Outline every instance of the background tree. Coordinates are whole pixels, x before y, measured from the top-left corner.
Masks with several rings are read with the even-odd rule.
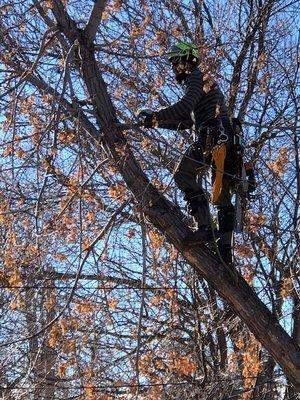
[[[1,119],[0,221],[1,225],[1,395],[3,399],[130,399],[297,399],[299,388],[300,311],[299,306],[299,199],[300,195],[298,118],[299,114],[299,44],[296,2],[256,1],[238,2],[122,1],[59,1],[0,1]],[[192,40],[199,46],[203,68],[208,76],[217,80],[226,95],[230,111],[244,121],[248,160],[257,163],[258,189],[243,235],[236,235],[236,267],[252,290],[239,275],[236,282],[210,251],[204,248],[187,252],[180,241],[187,230],[187,218],[181,195],[174,185],[172,173],[179,158],[191,139],[188,132],[117,128],[116,122],[136,123],[136,110],[144,106],[156,108],[167,105],[179,98],[181,93],[163,56],[169,46],[178,40]]]

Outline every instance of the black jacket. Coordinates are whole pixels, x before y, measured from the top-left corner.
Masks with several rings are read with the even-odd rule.
[[[188,76],[185,81],[185,95],[176,103],[155,113],[156,118],[158,121],[159,127],[168,129],[177,130],[190,128],[194,125],[197,130],[206,124],[210,120],[214,119],[218,116],[224,119],[228,119],[228,114],[223,95],[216,83],[209,87],[207,81],[203,80],[203,75],[199,69],[195,68]]]

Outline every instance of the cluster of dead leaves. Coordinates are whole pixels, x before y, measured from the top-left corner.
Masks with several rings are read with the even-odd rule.
[[[90,301],[83,301],[81,302],[76,302],[74,306],[75,310],[80,314],[85,314],[94,313],[97,309],[97,308],[96,304]]]
[[[80,323],[79,318],[71,317],[63,317],[60,321],[53,324],[48,334],[48,343],[49,347],[54,348],[61,346],[62,351],[67,354],[74,352],[76,348],[76,339],[68,335],[69,333],[73,334],[73,333],[77,332],[80,327]]]
[[[105,21],[109,19],[111,15],[112,15],[119,12],[121,10],[123,3],[121,0],[115,0],[105,7],[105,9],[102,14],[102,20]]]
[[[277,157],[275,160],[267,163],[268,166],[277,176],[282,177],[285,172],[287,168],[288,162],[288,150],[286,147],[282,147],[284,148],[281,148]]]
[[[160,356],[160,357],[155,356],[153,352],[149,351],[141,357],[139,367],[142,374],[148,377],[154,377],[156,372],[159,370],[165,370],[178,375],[183,376],[191,376],[196,372],[198,368],[196,363],[190,355],[181,355],[174,351],[168,352],[164,357]]]
[[[294,288],[294,285],[293,280],[291,276],[287,276],[283,278],[281,286],[280,293],[281,297],[284,299],[288,298],[292,293]]]
[[[250,246],[245,244],[240,244],[235,247],[235,253],[238,257],[243,258],[252,258],[254,255],[254,253]]]
[[[112,199],[117,200],[118,203],[120,204],[124,203],[127,199],[128,197],[128,193],[126,188],[123,184],[119,183],[118,183],[111,185],[108,189],[108,194]]]
[[[158,232],[153,230],[150,230],[148,234],[149,236],[150,241],[153,249],[155,251],[159,250],[163,245],[165,241],[165,237]]]
[[[259,356],[259,351],[261,346],[260,343],[253,338],[248,345],[247,351],[245,352],[243,356],[244,367],[242,373],[244,377],[244,385],[246,390],[251,389],[255,384],[257,375],[261,372],[262,368],[262,363]],[[252,391],[248,391],[243,394],[243,400],[250,400],[252,397]]]
[[[195,361],[193,360],[191,356],[180,356],[175,355],[169,362],[168,365],[170,371],[175,373],[179,375],[183,375],[188,376],[193,375],[197,370],[197,365]]]
[[[244,379],[244,387],[246,391],[242,395],[242,400],[250,400],[252,397],[252,389],[255,384],[257,375],[261,372],[262,368],[262,362],[260,356],[261,345],[257,339],[251,334],[247,336],[240,336],[235,340],[235,344],[238,350],[240,350],[241,355],[243,362],[243,366],[242,375]],[[236,355],[231,355],[231,360],[236,363]]]
[[[263,214],[257,214],[248,212],[245,217],[245,227],[247,231],[253,233],[257,233],[259,229],[263,227],[266,223],[267,221],[267,217]]]

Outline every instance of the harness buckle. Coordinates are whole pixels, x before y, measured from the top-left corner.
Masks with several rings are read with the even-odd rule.
[[[224,128],[222,128],[221,132],[218,138],[217,144],[219,144],[219,145],[227,142],[228,140],[228,136],[226,133],[225,135]]]

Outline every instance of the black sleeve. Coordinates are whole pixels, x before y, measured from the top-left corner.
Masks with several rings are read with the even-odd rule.
[[[191,119],[186,119],[184,120],[180,119],[176,120],[175,119],[171,120],[159,120],[157,121],[159,129],[160,128],[167,129],[176,131],[188,129],[192,128],[194,124],[194,121]]]
[[[182,129],[190,128],[194,123],[192,119],[191,114],[195,108],[198,102],[202,99],[205,94],[203,90],[203,81],[201,75],[196,73],[192,73],[188,78],[188,81],[185,95],[176,103],[166,108],[162,109],[155,113],[156,118],[160,127],[165,127],[165,125],[171,125],[178,126],[174,129]],[[182,126],[178,128],[181,123]],[[175,128],[166,128],[169,129],[173,129]]]

